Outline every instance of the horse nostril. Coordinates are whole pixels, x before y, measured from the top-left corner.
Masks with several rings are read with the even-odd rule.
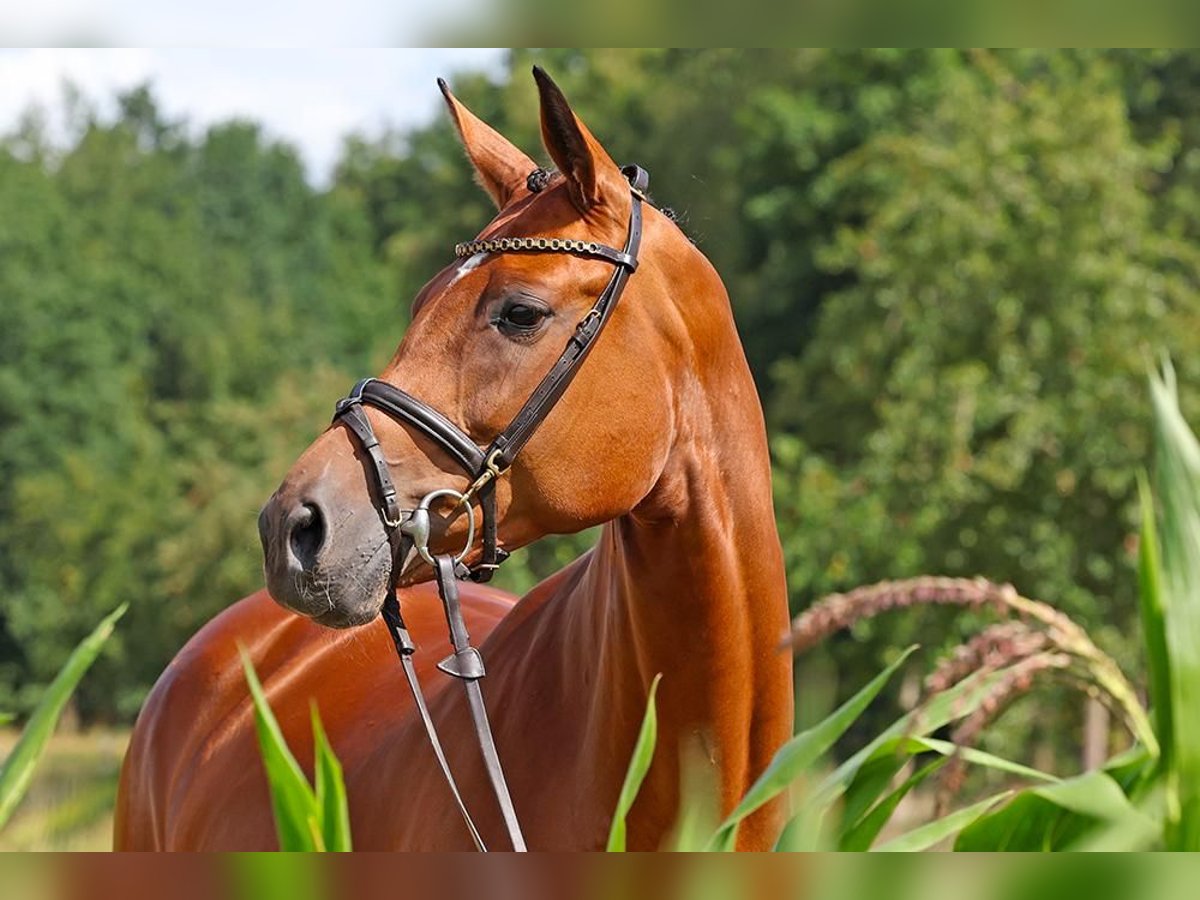
[[[312,504],[304,504],[289,516],[289,543],[292,554],[303,570],[308,571],[315,567],[317,557],[325,538],[325,527],[323,517],[318,507]]]

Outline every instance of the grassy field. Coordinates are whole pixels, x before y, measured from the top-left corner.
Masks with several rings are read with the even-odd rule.
[[[0,834],[0,851],[101,851],[111,849],[112,816],[120,765],[129,737],[128,731],[93,730],[83,733],[56,734],[51,740],[28,794],[5,829]],[[4,757],[16,741],[17,732],[0,728],[0,758]]]

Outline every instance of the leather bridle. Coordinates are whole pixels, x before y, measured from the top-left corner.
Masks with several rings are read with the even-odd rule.
[[[637,268],[642,229],[642,207],[650,176],[638,166],[625,166],[622,171],[629,183],[632,198],[627,237],[623,250],[588,241],[543,237],[523,237],[476,240],[456,245],[455,256],[463,259],[479,253],[564,253],[605,260],[616,267],[607,285],[576,327],[561,354],[507,427],[484,449],[439,411],[395,386],[373,378],[361,380],[337,405],[333,423],[345,423],[364,451],[368,478],[377,489],[378,509],[393,547],[393,570],[402,537],[408,537],[415,551],[433,567],[449,628],[454,653],[437,665],[440,670],[463,682],[484,762],[514,850],[524,851],[526,847],[498,757],[479,683],[485,672],[482,656],[470,642],[461,611],[457,583],[462,578],[486,582],[508,555],[497,543],[495,486],[568,388],[614,311],[630,276]],[[402,511],[382,448],[363,406],[371,406],[418,431],[439,446],[472,481],[463,493],[446,487],[426,495],[414,510]],[[431,718],[411,658],[416,649],[405,626],[394,585],[397,573],[393,571],[382,612],[432,747],[464,821],[478,849],[487,850],[461,796]],[[430,509],[437,500],[451,500],[467,511],[468,527],[467,543],[459,555],[429,553]],[[472,567],[464,563],[474,544],[475,521],[472,503],[478,501],[482,518],[480,558]]]

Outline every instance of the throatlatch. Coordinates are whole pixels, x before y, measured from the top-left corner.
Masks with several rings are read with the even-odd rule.
[[[481,448],[464,431],[439,412],[395,386],[371,377],[361,381],[336,406],[333,423],[344,423],[356,437],[365,457],[368,479],[376,487],[379,512],[393,546],[393,561],[405,537],[420,557],[433,568],[448,625],[453,652],[437,668],[463,683],[483,759],[514,850],[524,851],[526,847],[499,760],[479,683],[486,673],[481,653],[470,642],[461,611],[457,581],[465,578],[485,583],[509,554],[498,546],[494,482],[505,473],[569,386],[612,314],[630,276],[637,268],[642,229],[642,207],[649,178],[642,168],[628,165],[621,170],[630,183],[631,205],[627,239],[623,250],[592,242],[550,237],[506,237],[465,242],[455,246],[455,256],[463,258],[482,253],[563,253],[604,260],[615,266],[612,277],[589,311],[583,317],[557,360],[509,424],[487,448]],[[371,406],[424,434],[452,458],[471,481],[464,492],[446,488],[429,493],[414,510],[403,510],[377,435],[363,407]],[[394,586],[398,573],[393,570],[382,612],[433,750],[462,817],[479,851],[487,849],[459,791],[428,709],[412,659],[416,649],[405,626]],[[462,553],[432,555],[428,548],[431,508],[436,500],[453,501],[452,511],[463,508],[468,518],[468,535]],[[479,504],[481,518],[479,558],[472,566],[466,563],[475,542],[475,501]]]

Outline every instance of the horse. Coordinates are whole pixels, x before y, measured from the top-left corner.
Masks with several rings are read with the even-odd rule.
[[[461,583],[462,614],[487,663],[483,686],[513,804],[531,850],[603,849],[653,682],[660,674],[656,751],[626,822],[629,849],[662,847],[680,812],[687,759],[698,759],[719,814],[729,813],[793,732],[792,661],[779,645],[788,625],[785,574],[772,503],[769,451],[762,411],[721,277],[672,219],[645,202],[636,270],[592,351],[520,453],[490,484],[498,545],[511,552],[543,537],[603,525],[595,547],[518,599],[483,583]],[[289,745],[305,766],[313,755],[310,708],[314,703],[344,769],[355,849],[452,850],[472,847],[397,664],[389,630],[374,623],[393,591],[416,649],[411,658],[459,788],[487,846],[505,848],[507,837],[463,694],[434,665],[447,649],[442,607],[429,562],[397,545],[381,507],[375,464],[405,510],[440,488],[471,496],[470,479],[438,440],[377,409],[362,407],[379,445],[369,452],[344,419],[338,418],[298,458],[259,516],[267,587],[222,611],[187,643],[156,682],[138,718],[120,778],[113,837],[116,850],[259,850],[278,846],[238,648],[246,648]],[[502,253],[483,249],[448,265],[418,292],[409,328],[377,381],[419,398],[477,443],[495,439],[538,385],[612,277],[612,262],[586,253]],[[442,82],[442,94],[476,178],[499,210],[477,241],[532,234],[573,246],[622,246],[641,196],[543,70],[535,68],[543,143],[557,170],[547,171],[467,109]],[[480,559],[461,506],[454,514],[434,517],[427,547],[435,554],[463,554],[468,566]],[[767,805],[741,823],[738,850],[770,850],[783,826],[780,804]]]

